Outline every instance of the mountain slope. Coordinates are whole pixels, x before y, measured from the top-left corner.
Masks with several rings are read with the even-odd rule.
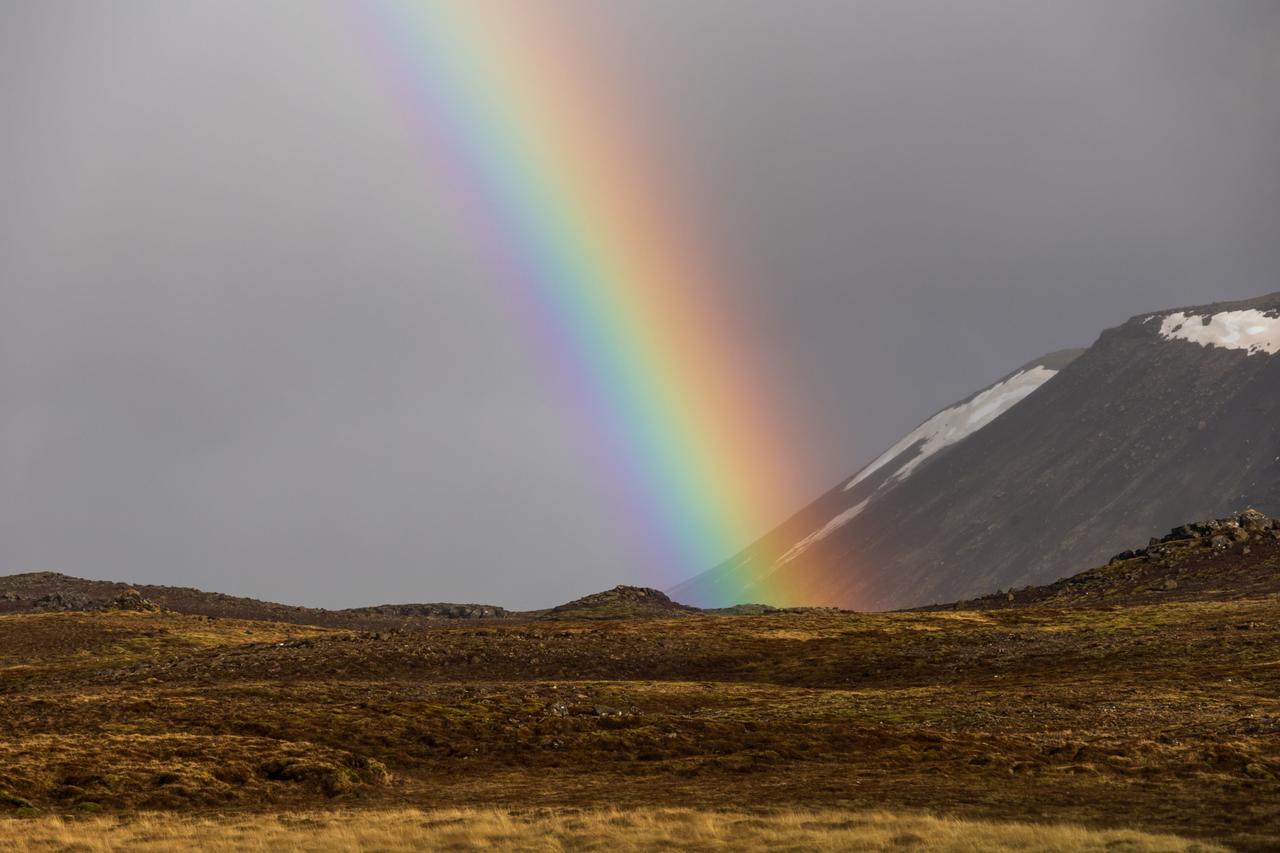
[[[1084,354],[1065,353],[1030,365],[929,420],[883,456],[843,482],[737,557],[671,591],[674,598],[700,604],[711,599],[710,591],[737,579],[740,601],[759,597],[764,586],[791,591],[791,603],[830,604],[868,609],[907,607],[976,596],[997,588],[1045,583],[1102,561],[1131,542],[1143,540],[1187,519],[1223,516],[1244,505],[1280,512],[1280,333],[1280,293],[1258,299],[1146,314],[1104,332]]]

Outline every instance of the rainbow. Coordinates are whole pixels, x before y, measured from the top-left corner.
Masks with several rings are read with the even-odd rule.
[[[750,349],[729,323],[725,265],[705,245],[669,177],[644,146],[648,123],[636,120],[615,95],[600,88],[603,69],[573,27],[547,4],[528,0],[354,0],[347,8],[427,161],[432,178],[451,197],[462,230],[510,294],[560,382],[570,389],[595,448],[598,466],[637,523],[634,545],[654,567],[650,584],[666,586],[719,564],[777,523],[778,494],[797,495],[782,417],[789,409],[778,396],[761,392],[765,371],[753,369]],[[752,599],[769,603],[793,600],[795,591],[772,579],[729,574],[709,603],[724,604],[750,586]]]

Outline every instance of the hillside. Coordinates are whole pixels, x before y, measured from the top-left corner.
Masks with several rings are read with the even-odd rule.
[[[1256,299],[1144,314],[1106,332],[1083,354],[1064,353],[1028,365],[985,390],[933,416],[895,446],[724,565],[671,590],[674,598],[701,605],[716,598],[711,592],[738,583],[740,601],[758,598],[755,585],[768,577],[771,587],[794,590],[792,604],[831,604],[862,609],[890,609],[967,598],[994,590],[1043,584],[1101,562],[1136,541],[1144,541],[1189,518],[1219,518],[1245,505],[1280,513],[1280,432],[1275,427],[1280,395],[1280,293]]]

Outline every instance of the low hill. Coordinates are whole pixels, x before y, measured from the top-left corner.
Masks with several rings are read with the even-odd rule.
[[[101,609],[122,596],[133,593],[161,608],[182,614],[341,628],[384,630],[421,620],[499,619],[513,615],[510,611],[494,605],[443,603],[385,605],[339,610],[294,606],[184,587],[89,580],[52,572],[37,572],[0,577],[0,613]]]
[[[701,612],[696,608],[675,602],[657,589],[620,585],[612,589],[583,597],[543,612],[539,617],[545,620],[655,618],[682,617]]]

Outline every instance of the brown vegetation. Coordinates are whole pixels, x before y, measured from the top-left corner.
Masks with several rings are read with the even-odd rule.
[[[983,820],[1040,820],[1172,832],[1264,850],[1280,842],[1280,598],[1176,603],[1154,606],[848,615],[822,613],[591,622],[498,623],[389,633],[369,633],[145,612],[31,614],[0,617],[0,814],[269,809],[351,805],[483,806],[744,809],[811,808],[924,810]]]

